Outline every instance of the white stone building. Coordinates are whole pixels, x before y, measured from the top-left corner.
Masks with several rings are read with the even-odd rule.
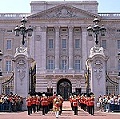
[[[16,37],[14,34],[14,29],[17,24],[20,25],[20,21],[23,17],[27,17],[28,22],[25,26],[33,25],[33,34],[31,38],[27,37],[25,44],[31,57],[35,60],[36,64],[36,92],[46,92],[52,90],[52,92],[56,92],[61,94],[66,100],[70,93],[78,91],[78,92],[85,93],[86,91],[85,76],[86,69],[85,65],[88,58],[90,54],[90,49],[94,46],[95,42],[93,37],[88,35],[87,28],[89,25],[93,25],[93,19],[96,17],[100,19],[100,25],[104,24],[106,31],[106,36],[99,36],[99,45],[103,47],[105,56],[108,58],[105,68],[107,73],[106,78],[106,93],[113,93],[117,94],[120,93],[119,86],[119,79],[118,75],[120,68],[120,63],[118,59],[118,55],[120,48],[120,13],[98,13],[98,2],[95,0],[85,0],[83,1],[56,1],[52,2],[42,1],[34,1],[30,3],[31,7],[31,13],[23,13],[25,14],[17,13],[6,13],[0,14],[0,48],[2,55],[0,55],[0,68],[2,72],[3,76],[1,78],[1,93],[12,91],[14,92],[13,83],[11,82],[13,77],[9,80],[13,73],[11,73],[14,69],[14,64],[12,60],[16,52],[16,48],[20,46],[21,42],[21,37]],[[8,88],[8,82],[10,83]]]

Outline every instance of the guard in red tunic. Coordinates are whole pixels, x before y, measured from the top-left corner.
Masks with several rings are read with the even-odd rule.
[[[26,100],[26,103],[28,111],[28,115],[32,114],[31,113],[32,107],[32,97],[30,96],[28,96]]]
[[[73,97],[72,94],[69,98],[69,100],[71,105],[72,111],[73,109],[73,105],[72,101]]]
[[[37,112],[40,111],[40,96],[36,95],[36,102]]]
[[[35,114],[36,111],[36,96],[32,96],[32,109]]]
[[[78,115],[78,100],[76,95],[74,95],[72,100],[73,106],[74,115]]]
[[[41,100],[42,112],[43,115],[47,114],[48,110],[47,111],[48,107],[47,108],[48,105],[48,100],[47,96],[44,95],[46,94],[43,94]]]
[[[89,114],[94,115],[94,98],[95,97],[91,96],[87,98],[87,104],[86,102],[87,105],[87,109]]]

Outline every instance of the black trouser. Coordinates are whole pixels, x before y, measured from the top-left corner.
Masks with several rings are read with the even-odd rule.
[[[34,113],[36,112],[36,104],[32,104],[32,108]]]
[[[48,109],[47,108],[49,107],[45,106],[42,106],[42,114],[44,115],[48,113]]]
[[[36,105],[37,108],[37,112],[40,111],[40,105]]]
[[[61,115],[62,111],[62,104],[60,107],[59,115]]]
[[[71,107],[74,112],[73,106],[73,103],[71,103]]]
[[[31,113],[31,106],[27,106],[28,111],[28,115],[32,114]]]
[[[74,115],[78,115],[78,106],[73,106],[74,111]]]
[[[88,113],[92,115],[94,115],[94,106],[88,106]]]

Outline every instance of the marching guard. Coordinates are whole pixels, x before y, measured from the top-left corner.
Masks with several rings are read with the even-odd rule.
[[[32,96],[32,109],[35,114],[36,110],[36,96],[34,96],[36,95]]]
[[[78,99],[76,95],[74,95],[72,99],[72,103],[74,114],[74,115],[78,115]]]
[[[40,111],[40,99],[41,101],[40,96],[36,95],[36,104],[37,112]]]
[[[60,109],[60,98],[59,100],[58,96],[56,96],[53,101],[53,110],[55,113],[56,118],[58,118]]]
[[[93,97],[92,95],[87,98],[87,104],[86,102],[87,106],[87,110],[89,114],[94,115],[94,95]]]
[[[42,112],[43,116],[44,115],[48,113],[48,100],[47,96],[44,95],[46,94],[43,94],[41,100]]]
[[[59,114],[60,116],[62,112],[62,108],[63,100],[62,96],[58,95],[58,97],[60,101],[60,109]]]
[[[30,96],[28,96],[26,100],[26,102],[28,114],[29,116],[32,112],[32,97]]]

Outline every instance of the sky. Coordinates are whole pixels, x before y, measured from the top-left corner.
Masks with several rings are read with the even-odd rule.
[[[0,13],[30,13],[31,11],[30,6],[30,2],[33,1],[65,1],[63,0],[1,0],[0,3]],[[112,13],[110,12],[115,13],[120,13],[120,0],[97,0],[99,4],[98,7],[98,12],[101,13]],[[84,1],[82,0],[64,0],[67,1]]]

